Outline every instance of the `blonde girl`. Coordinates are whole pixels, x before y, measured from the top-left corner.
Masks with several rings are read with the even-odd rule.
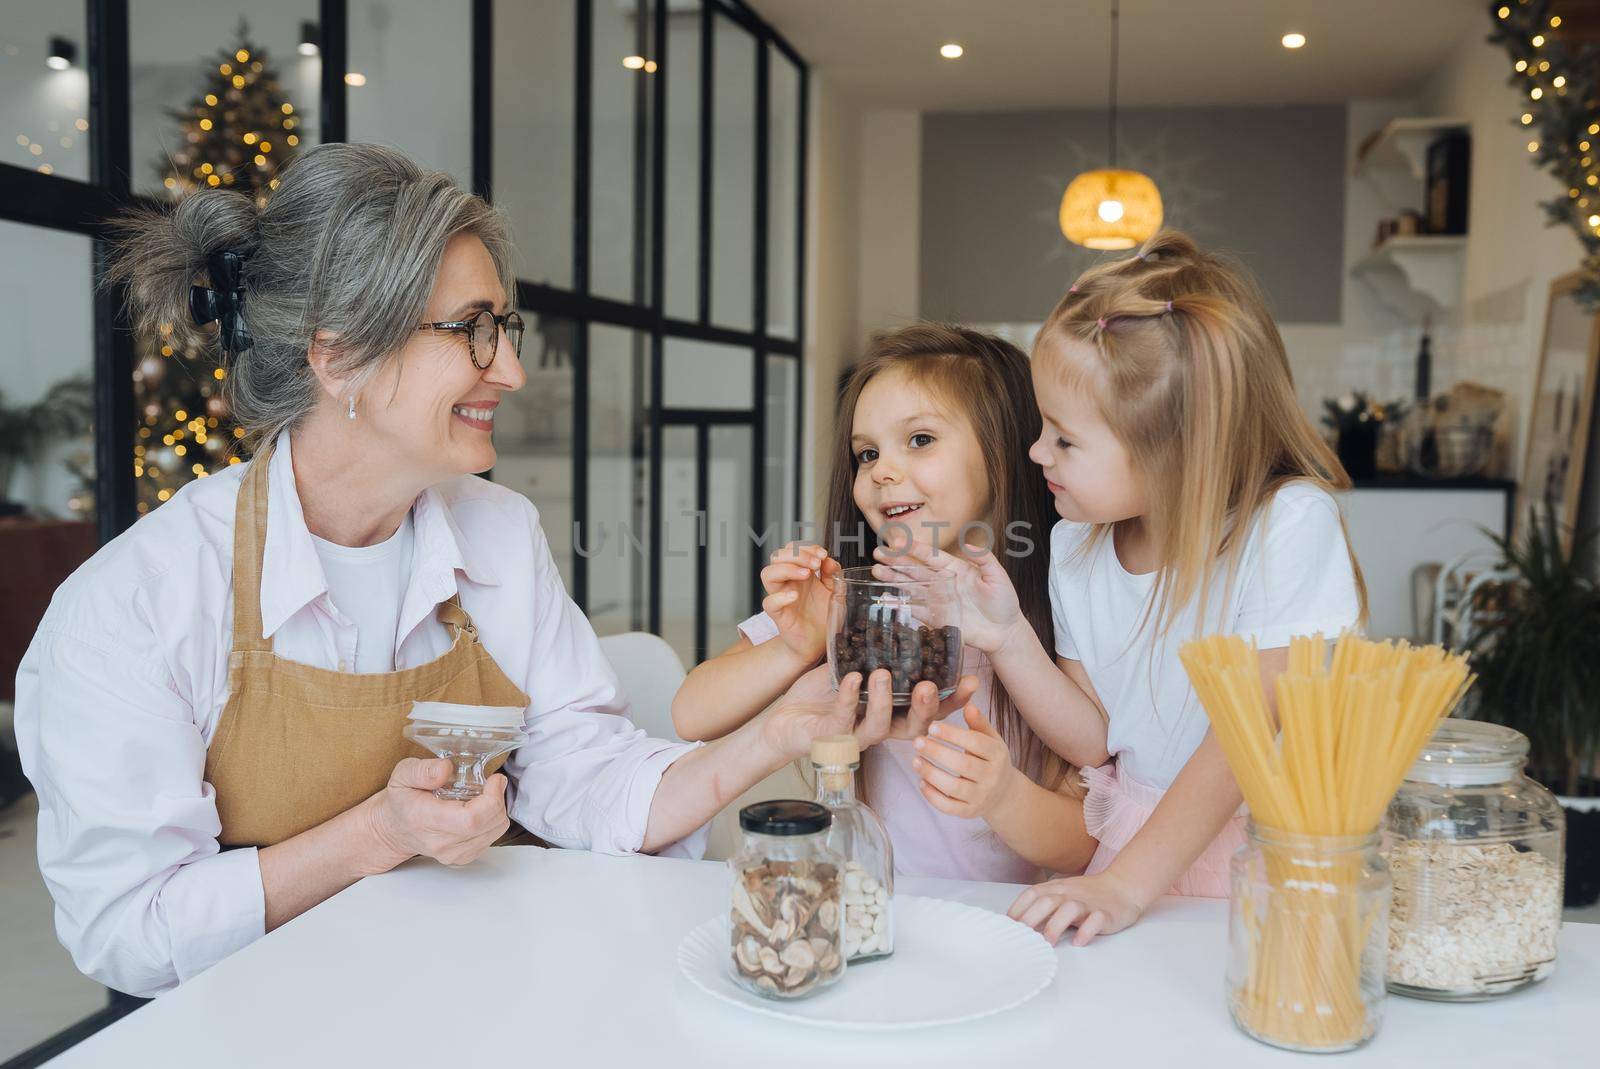
[[[824,657],[829,591],[840,568],[869,564],[882,537],[895,530],[927,547],[953,548],[961,533],[987,532],[995,541],[1001,571],[1026,593],[1016,608],[1018,626],[1034,631],[1037,642],[1052,642],[1046,539],[1056,517],[1048,493],[1025,452],[1040,428],[1026,355],[1002,340],[957,327],[919,324],[877,337],[851,375],[841,400],[824,534],[829,545],[792,544],[777,552],[762,573],[764,611],[741,624],[738,642],[692,672],[673,702],[675,725],[685,739],[718,738],[760,711]],[[1025,722],[979,651],[967,649],[962,689],[941,708],[933,683],[920,683],[907,714],[895,717],[889,737],[863,754],[863,788],[889,828],[900,874],[1030,883],[1044,871],[1081,872],[1096,844],[1085,834],[1075,776]],[[887,686],[889,673],[880,669],[865,686]]]
[[[1349,486],[1345,473],[1298,406],[1282,339],[1258,288],[1245,271],[1171,231],[1156,235],[1134,256],[1087,271],[1053,310],[1035,342],[1032,372],[1043,425],[1028,454],[1043,472],[1061,519],[1052,533],[1048,584],[1054,620],[1053,648],[1022,622],[1012,578],[989,553],[971,547],[958,556],[912,548],[913,555],[957,572],[965,598],[966,641],[982,649],[1028,724],[1064,759],[1084,767],[1086,827],[1101,842],[1085,874],[1029,888],[1010,912],[1054,941],[1073,926],[1077,945],[1128,926],[1162,893],[1227,896],[1227,859],[1242,841],[1241,797],[1179,662],[1177,648],[1192,637],[1215,632],[1241,633],[1259,644],[1267,679],[1284,670],[1290,635],[1353,628],[1365,617],[1365,591],[1333,493]]]

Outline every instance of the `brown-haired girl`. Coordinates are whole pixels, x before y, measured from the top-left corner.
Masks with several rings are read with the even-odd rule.
[[[1349,487],[1345,473],[1298,406],[1283,342],[1257,286],[1244,271],[1173,232],[1163,232],[1133,257],[1085,272],[1051,314],[1034,345],[1033,377],[1044,428],[1029,454],[1042,469],[1062,520],[1052,533],[1048,584],[1054,616],[1054,647],[1024,622],[1011,572],[978,548],[961,557],[913,549],[914,555],[957,572],[964,595],[964,638],[984,652],[1029,724],[1059,755],[1084,767],[1086,825],[1101,843],[1085,875],[1029,888],[1010,911],[1054,941],[1074,925],[1077,944],[1130,925],[1162,893],[1227,896],[1227,859],[1242,841],[1241,797],[1177,656],[1180,644],[1206,633],[1239,633],[1257,642],[1267,683],[1286,667],[1289,636],[1356,627],[1365,615],[1364,589],[1332,491]]]
[[[717,738],[753,716],[823,658],[829,593],[840,568],[869,564],[882,535],[895,528],[927,547],[949,549],[978,531],[1003,550],[1001,567],[1024,595],[1017,616],[1046,645],[1053,640],[1044,539],[1056,516],[1037,472],[1024,458],[1041,428],[1026,356],[1001,339],[955,327],[921,323],[877,337],[849,379],[840,407],[824,536],[830,547],[794,542],[777,552],[762,573],[764,611],[741,624],[738,643],[693,670],[673,702],[674,724],[685,738]],[[973,677],[941,708],[932,682],[918,684],[908,716],[896,717],[890,737],[864,754],[863,769],[872,801],[890,829],[898,873],[1028,883],[1041,871],[1079,872],[1096,846],[1083,830],[1081,802],[1070,770],[1029,727],[981,654],[968,647],[964,664]],[[887,685],[889,673],[880,669],[867,686]]]

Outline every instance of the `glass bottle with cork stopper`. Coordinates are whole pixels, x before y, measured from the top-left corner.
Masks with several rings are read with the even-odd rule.
[[[842,899],[844,910],[844,950],[847,961],[856,962],[885,957],[893,952],[893,848],[887,831],[879,816],[855,795],[855,774],[860,764],[860,742],[851,734],[816,737],[812,744],[811,758],[816,774],[816,801],[834,813],[827,845],[843,858]]]

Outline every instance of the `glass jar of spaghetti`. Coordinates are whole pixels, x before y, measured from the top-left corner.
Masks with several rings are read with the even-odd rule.
[[[1530,742],[1508,726],[1450,718],[1440,723],[1387,810],[1384,847],[1394,878],[1387,979],[1390,992],[1433,1000],[1474,1001],[1495,998],[1547,977],[1553,971],[1562,910],[1564,812],[1551,793],[1523,773]]]
[[[1385,957],[1390,889],[1389,872],[1379,850],[1379,835],[1315,836],[1282,832],[1251,822],[1247,827],[1247,842],[1231,861],[1230,944],[1226,982],[1230,1011],[1236,1024],[1251,1037],[1276,1047],[1303,1052],[1335,1052],[1361,1047],[1375,1035],[1381,1023],[1385,994]]]

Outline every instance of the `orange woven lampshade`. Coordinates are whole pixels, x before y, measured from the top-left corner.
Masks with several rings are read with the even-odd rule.
[[[1060,205],[1059,222],[1063,235],[1072,242],[1096,250],[1122,250],[1136,247],[1158,231],[1163,221],[1163,206],[1158,188],[1148,176],[1140,172],[1120,169],[1098,169],[1080,174],[1068,185]]]

